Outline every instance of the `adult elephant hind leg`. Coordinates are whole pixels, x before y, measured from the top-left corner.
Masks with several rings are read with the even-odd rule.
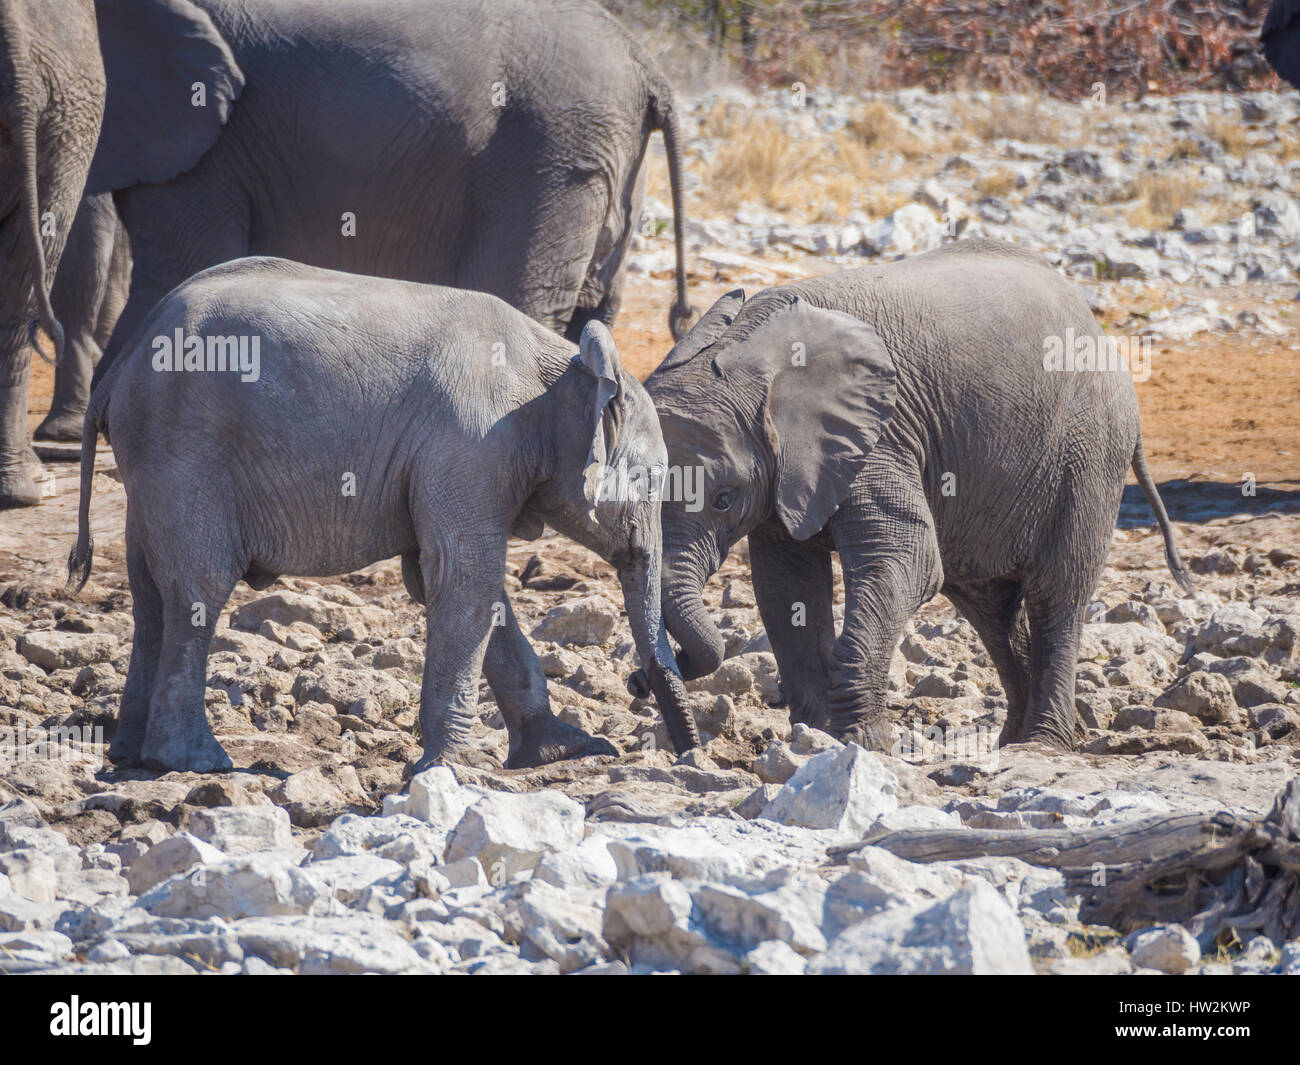
[[[187,567],[174,561],[160,568],[157,552],[149,551],[150,571],[161,592],[163,631],[141,756],[142,763],[154,769],[205,772],[231,770],[232,762],[211,731],[205,711],[206,669],[208,652],[220,612],[247,565],[240,565],[232,558],[224,557],[215,535],[188,549],[193,562]],[[161,540],[159,529],[150,529],[151,541]]]
[[[70,330],[67,336],[64,355],[55,368],[55,382],[50,409],[33,434],[35,441],[75,442],[80,440],[98,348],[90,337]]]
[[[762,525],[748,536],[754,590],[759,612],[777,662],[782,693],[792,721],[824,729],[830,724],[828,677],[834,662],[833,580],[830,552],[822,547],[794,541],[783,531],[767,531]]]
[[[504,589],[493,606],[492,631],[484,659],[483,670],[507,725],[510,742],[506,769],[528,768],[562,760],[597,755],[617,756],[619,752],[606,740],[592,736],[579,728],[561,721],[551,712],[546,676],[529,641],[521,630]]]
[[[36,440],[67,441],[80,440],[94,365],[99,353],[96,335],[113,260],[118,221],[110,196],[106,194],[84,198],[76,214],[52,289],[51,302],[65,333],[65,350],[55,369],[55,381],[50,411],[33,434]]]
[[[31,356],[25,324],[20,330],[0,330],[0,509],[36,505],[40,499],[39,489],[33,476],[35,466],[28,439],[27,411]]]
[[[889,666],[906,623],[942,586],[942,567],[933,523],[919,483],[872,484],[872,495],[858,491],[831,523],[841,556],[846,590],[846,610],[843,630],[835,645],[829,688],[830,732],[839,739],[884,753],[894,750],[894,733],[885,708]]]
[[[163,600],[150,572],[144,552],[128,516],[126,535],[126,561],[131,592],[134,629],[131,657],[121,700],[117,724],[108,751],[108,759],[124,765],[140,764],[144,744],[151,700],[163,641]]]
[[[995,665],[1008,702],[1007,718],[999,738],[999,746],[1020,741],[1029,699],[1031,683],[1029,628],[1020,585],[1016,581],[1002,579],[944,586],[943,592],[974,627]]]

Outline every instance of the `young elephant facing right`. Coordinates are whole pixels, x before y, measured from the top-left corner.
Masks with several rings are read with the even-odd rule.
[[[893,744],[884,704],[889,663],[906,621],[941,590],[974,625],[998,669],[1009,703],[1001,743],[1037,740],[1065,749],[1074,746],[1076,660],[1084,614],[1103,567],[1130,464],[1165,536],[1167,564],[1183,589],[1192,589],[1161,501],[1144,462],[1136,397],[1127,366],[1110,367],[1105,339],[1080,295],[1041,258],[996,241],[972,239],[897,263],[841,272],[762,292],[747,304],[742,291],[721,298],[645,383],[659,413],[671,468],[702,468],[702,505],[665,500],[663,602],[668,629],[681,645],[677,663],[686,679],[711,673],[723,660],[723,641],[702,604],[701,589],[737,541],[748,534],[755,596],[775,655],[792,717],[880,751]],[[1103,370],[1047,369],[1045,350],[1081,351],[1080,340],[1103,354]],[[831,551],[839,551],[846,585],[845,620],[837,639],[832,614]]]

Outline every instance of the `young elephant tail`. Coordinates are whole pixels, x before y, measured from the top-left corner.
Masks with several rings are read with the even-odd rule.
[[[97,441],[110,389],[101,384],[92,394],[83,426],[80,466],[80,487],[77,540],[69,555],[67,589],[73,595],[79,594],[90,576],[94,546],[89,521],[89,514]]]
[[[674,342],[686,334],[693,312],[688,299],[685,259],[684,169],[679,123],[672,98],[664,89],[664,96],[657,96],[653,102],[654,125],[663,133],[669,176],[674,222],[676,298],[668,319]]]
[[[1146,463],[1140,431],[1132,459],[1133,471],[1143,494],[1156,517],[1165,545],[1165,556],[1168,567],[1178,585],[1189,595],[1196,595],[1190,573],[1180,556],[1167,512]]]

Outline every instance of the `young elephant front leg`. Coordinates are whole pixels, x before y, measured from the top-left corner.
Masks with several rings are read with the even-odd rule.
[[[552,714],[545,674],[530,643],[521,630],[503,589],[493,608],[493,626],[483,665],[484,672],[507,725],[510,744],[506,768],[526,768],[566,759],[598,755],[616,756],[618,752],[608,741],[591,736],[581,729],[561,721]]]
[[[834,659],[833,581],[830,553],[820,546],[793,541],[783,530],[761,526],[748,535],[755,599],[779,669],[781,690],[789,709],[791,724],[804,723],[822,730],[829,726],[828,678]]]
[[[885,700],[890,662],[906,622],[942,585],[942,570],[937,541],[929,511],[918,483],[893,485],[869,498],[856,494],[835,519],[833,528],[844,571],[846,590],[846,611],[843,631],[835,646],[829,693],[832,734],[846,742],[856,742],[869,749],[886,752],[893,748],[893,731],[886,714]]]

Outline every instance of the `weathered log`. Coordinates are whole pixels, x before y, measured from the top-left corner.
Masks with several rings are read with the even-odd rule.
[[[1082,829],[942,830],[896,831],[829,850],[834,862],[865,846],[877,846],[907,860],[923,863],[1003,856],[1060,870],[1069,891],[1080,896],[1080,918],[1090,923],[1107,924],[1123,932],[1162,923],[1182,923],[1207,947],[1216,942],[1263,933],[1279,944],[1300,934],[1300,780],[1297,776],[1280,793],[1264,818],[1243,818],[1227,812],[1147,818],[1134,823]]]
[[[920,862],[956,860],[990,856],[1019,858],[1031,864],[1061,869],[1092,866],[1096,864],[1117,865],[1219,849],[1235,838],[1248,834],[1256,822],[1242,822],[1227,812],[1210,815],[1184,815],[1148,818],[1131,825],[1080,829],[948,829],[899,831],[830,850],[832,857],[840,857],[868,845],[878,846],[906,860]]]

